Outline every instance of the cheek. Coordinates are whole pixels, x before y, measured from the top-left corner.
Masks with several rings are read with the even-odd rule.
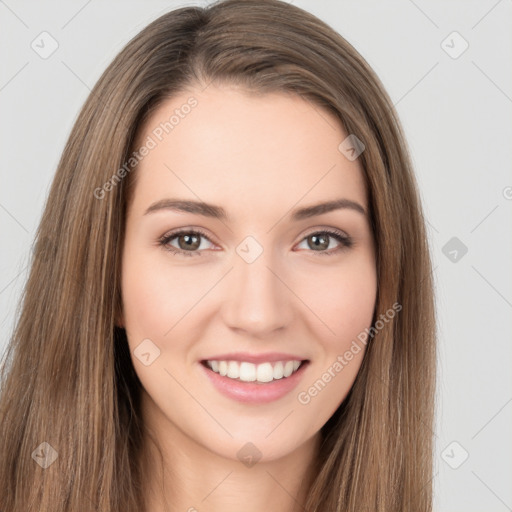
[[[310,414],[313,409],[318,417],[314,428],[319,428],[335,411],[346,397],[354,382],[361,365],[366,348],[366,331],[371,325],[374,311],[377,289],[377,279],[375,265],[372,254],[364,255],[358,254],[356,258],[347,259],[334,268],[319,267],[314,274],[315,278],[308,281],[308,285],[303,287],[304,295],[308,297],[308,305],[311,310],[308,314],[313,336],[318,341],[316,357],[306,380],[299,391],[297,399]]]
[[[150,267],[137,264],[137,258],[130,258],[129,262],[123,267],[122,289],[124,321],[127,332],[134,338],[141,336],[151,338],[161,334],[165,328],[165,317],[162,313],[165,308],[164,288]]]
[[[123,314],[126,328],[128,332],[148,337],[163,338],[184,315],[197,303],[204,291],[205,283],[200,273],[185,272],[177,266],[173,267],[171,256],[160,258],[151,258],[141,252],[127,249],[125,258],[123,262],[122,279]]]
[[[328,349],[339,350],[350,344],[357,335],[371,324],[376,300],[377,282],[375,265],[371,254],[366,257],[358,256],[347,260],[335,266],[317,267],[314,272],[308,272],[315,277],[302,283],[303,297],[307,297],[307,305],[317,318],[315,325],[318,324],[317,333]]]
[[[315,295],[315,308],[324,323],[314,322],[318,326],[315,331],[315,337],[318,342],[318,356],[312,364],[308,375],[296,395],[296,400],[301,406],[300,412],[304,415],[314,419],[309,426],[309,434],[318,431],[336,411],[345,399],[353,385],[362,363],[366,348],[365,339],[362,335],[371,325],[374,310],[376,294],[376,276],[373,267],[367,266],[362,273],[349,272],[331,273],[330,278],[324,283],[329,285],[329,293]]]

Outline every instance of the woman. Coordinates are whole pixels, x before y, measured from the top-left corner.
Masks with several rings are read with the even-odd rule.
[[[281,1],[226,0],[206,8],[182,8],[159,17],[132,40],[106,69],[81,111],[63,153],[42,218],[21,311],[3,370],[1,412],[0,510],[104,511],[255,510],[297,511],[431,511],[432,435],[435,370],[435,334],[430,263],[421,208],[404,137],[389,97],[368,64],[339,34],[305,11]]]

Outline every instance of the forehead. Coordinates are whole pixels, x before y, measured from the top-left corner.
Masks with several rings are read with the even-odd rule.
[[[337,147],[348,135],[333,114],[298,96],[284,93],[257,95],[235,87],[210,85],[203,91],[196,89],[184,91],[161,104],[147,121],[139,134],[136,149],[144,145],[150,148],[135,170],[137,174],[134,198],[134,208],[143,209],[148,202],[171,196],[223,204],[230,213],[244,215],[266,211],[290,208],[299,202],[306,204],[342,197],[358,201],[366,208],[366,195],[362,167],[359,160],[349,161]]]

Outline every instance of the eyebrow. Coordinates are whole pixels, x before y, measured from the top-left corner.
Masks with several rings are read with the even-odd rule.
[[[144,215],[163,210],[170,210],[178,212],[185,212],[226,221],[231,220],[223,207],[199,201],[174,199],[162,199],[150,205],[145,212]],[[340,209],[350,209],[366,216],[366,211],[360,203],[347,199],[339,199],[323,202],[297,209],[291,212],[291,220],[298,221]]]

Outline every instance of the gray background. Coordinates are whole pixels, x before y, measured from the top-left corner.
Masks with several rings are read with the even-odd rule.
[[[381,78],[399,112],[412,154],[427,215],[435,272],[439,326],[439,369],[436,438],[435,511],[496,512],[512,510],[512,381],[511,377],[512,247],[512,123],[512,0],[452,1],[398,0],[383,2],[354,0],[308,1],[294,0],[294,4],[315,14],[338,30],[365,58]],[[195,3],[170,1],[151,2],[82,0],[37,3],[19,0],[0,0],[0,112],[1,172],[0,203],[1,256],[0,265],[0,353],[4,352],[13,324],[16,306],[26,275],[31,244],[58,160],[74,120],[92,85],[122,46],[153,19],[173,8]],[[58,49],[45,60],[31,48],[32,41],[49,50],[51,40],[39,34],[45,30],[58,42]],[[460,55],[465,40],[470,46]]]

